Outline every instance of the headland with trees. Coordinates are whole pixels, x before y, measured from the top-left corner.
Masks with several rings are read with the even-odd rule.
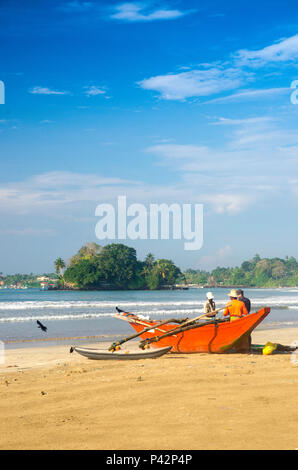
[[[176,266],[172,260],[164,259],[156,259],[150,252],[143,261],[137,259],[136,250],[123,244],[109,244],[103,247],[93,242],[85,245],[73,256],[66,262],[60,256],[54,261],[55,273],[41,275],[25,274],[4,275],[0,272],[0,288],[43,288],[67,290],[71,289],[88,290],[142,290],[172,289],[178,287],[242,287],[298,287],[298,261],[292,256],[283,258],[262,258],[256,254],[251,260],[245,261],[238,267],[217,267],[209,272],[203,270],[188,269],[183,272]]]

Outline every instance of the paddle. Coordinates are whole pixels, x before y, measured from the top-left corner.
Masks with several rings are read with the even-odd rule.
[[[121,345],[122,344],[139,336],[148,331],[156,329],[164,333],[167,331],[163,330],[159,330],[161,329],[157,328],[167,323],[170,323],[175,321],[175,319],[168,319],[154,325],[148,326],[138,333],[136,333],[128,337],[122,339],[111,344],[110,348],[109,346],[109,351],[114,351],[116,347]]]

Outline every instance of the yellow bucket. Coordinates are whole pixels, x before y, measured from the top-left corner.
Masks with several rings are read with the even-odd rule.
[[[272,343],[268,341],[264,347],[262,351],[263,355],[269,355],[273,353],[277,348],[277,344],[273,343]]]

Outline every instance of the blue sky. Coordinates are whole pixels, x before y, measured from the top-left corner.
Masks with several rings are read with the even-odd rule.
[[[234,266],[258,253],[262,256],[298,256],[297,239],[297,153],[298,149],[297,116],[298,106],[291,102],[291,82],[298,79],[298,14],[295,2],[284,2],[184,1],[156,1],[138,2],[61,0],[20,2],[2,0],[0,7],[1,80],[5,83],[5,104],[0,106],[0,259],[2,272],[48,272],[53,270],[53,260],[60,256],[67,260],[87,241],[95,241],[95,207],[101,203],[116,203],[117,195],[126,195],[129,203],[204,203],[204,244],[201,250],[194,252],[183,251],[183,241],[127,240],[127,244],[135,247],[141,260],[150,250],[158,257],[172,258],[183,270],[188,267],[209,269],[218,265]]]

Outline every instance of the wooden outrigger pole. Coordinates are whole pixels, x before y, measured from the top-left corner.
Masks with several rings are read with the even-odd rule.
[[[165,330],[161,330],[157,327],[159,327],[165,324],[170,323],[175,321],[175,319],[171,319],[169,320],[165,320],[153,326],[152,325],[145,328],[141,331],[132,335],[115,342],[110,345],[109,351],[115,351],[117,346],[119,346],[128,341],[140,336],[141,335],[146,332],[151,330],[158,329],[162,332],[165,333],[167,332]]]
[[[216,325],[219,323],[223,323],[227,322],[227,320],[223,320],[217,319],[219,320],[215,320],[207,321],[205,322],[200,324],[196,323],[189,324],[184,326],[182,326],[175,328],[160,336],[156,336],[146,339],[142,340],[139,345],[140,348],[144,350],[145,346],[155,342],[157,342],[167,337],[172,336],[179,333],[185,332],[185,331],[198,328],[213,324]]]

